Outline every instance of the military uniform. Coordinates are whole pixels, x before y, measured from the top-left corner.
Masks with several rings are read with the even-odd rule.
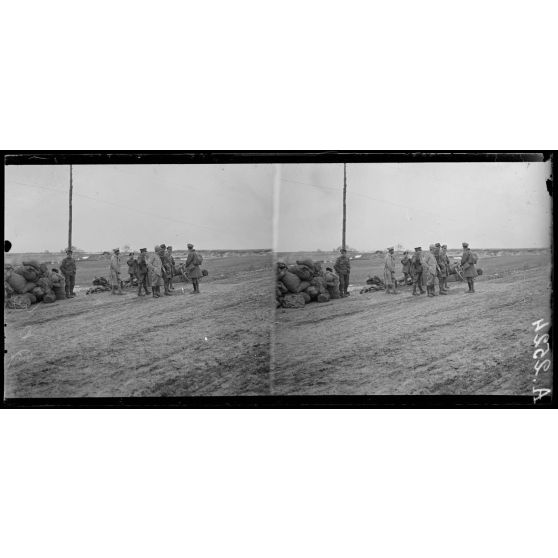
[[[340,296],[344,297],[348,296],[348,291],[350,272],[351,265],[350,260],[346,253],[342,253],[335,261],[334,268],[339,278],[339,282]]]
[[[421,248],[415,248],[415,253],[412,258],[410,266],[411,274],[413,281],[413,295],[418,295],[417,290],[418,286],[421,295],[425,292],[422,287],[423,285],[423,269],[421,257]]]
[[[467,281],[469,288],[468,293],[474,293],[474,278],[478,276],[476,269],[475,261],[476,259],[469,247],[467,243],[463,243],[463,252],[461,260],[461,265],[463,269],[463,276]]]
[[[403,258],[401,260],[402,267],[402,271],[404,275],[405,284],[407,284],[407,280],[408,278],[412,278],[411,269],[411,259],[409,258],[407,253],[405,253]]]
[[[130,277],[130,286],[133,286],[135,280],[139,279],[138,278],[138,264],[137,260],[133,257],[133,254],[130,254],[130,258],[127,261],[128,269],[128,273]]]
[[[192,244],[188,244],[188,254],[187,259],[185,263],[185,271],[187,276],[192,282],[194,289],[193,293],[199,294],[199,280],[202,276],[200,266],[203,260],[202,256],[196,252]]]
[[[147,257],[147,265],[148,267],[153,296],[155,298],[160,296],[160,288],[163,284],[162,273],[162,263],[160,258],[157,252],[161,249],[157,246],[154,252],[149,254]]]
[[[164,291],[164,295],[170,296],[169,285],[171,277],[171,266],[170,259],[167,252],[165,244],[161,244],[160,247],[159,256],[161,260],[162,268],[162,276]]]
[[[396,294],[397,292],[397,287],[395,275],[395,257],[393,253],[393,248],[389,248],[384,260],[384,281],[386,288],[386,294],[390,293],[390,288],[393,289],[393,293]]]
[[[123,294],[122,290],[120,278],[120,266],[121,264],[120,259],[120,255],[118,250],[114,250],[110,262],[110,274],[111,290],[111,294],[115,294],[115,289],[118,289],[117,294]]]
[[[450,261],[446,251],[446,247],[445,245],[441,247],[440,256],[440,261],[443,268],[443,275],[442,273],[443,281],[443,285],[445,290],[449,290],[448,279],[447,279],[450,273]]]
[[[435,296],[435,283],[437,275],[438,266],[433,250],[434,247],[430,247],[432,251],[424,252],[422,257],[423,273],[425,274],[426,284],[428,296],[432,297]]]
[[[63,260],[60,266],[60,271],[63,275],[65,280],[65,290],[66,298],[75,297],[74,290],[75,281],[76,273],[76,263],[71,254],[73,253],[69,250],[67,257],[63,259]]]
[[[172,254],[172,246],[168,246],[167,249],[167,255],[169,260],[170,266],[169,288],[169,290],[174,290],[173,281],[174,276],[176,272],[175,260]]]
[[[434,253],[438,267],[437,272],[437,278],[439,282],[439,288],[440,294],[445,294],[445,279],[447,276],[445,261],[443,261],[440,244],[436,242]]]
[[[151,285],[149,274],[148,265],[146,259],[146,250],[147,249],[143,248],[140,250],[140,254],[137,261],[137,267],[138,289],[138,296],[142,296],[142,287],[144,290],[146,295],[151,293],[148,289]]]

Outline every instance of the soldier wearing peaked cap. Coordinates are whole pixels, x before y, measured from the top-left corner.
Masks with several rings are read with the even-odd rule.
[[[115,289],[117,289],[116,294],[123,295],[120,278],[120,267],[121,263],[120,258],[120,252],[118,248],[115,248],[111,257],[110,264],[110,274],[111,290],[111,294],[115,294]]]
[[[171,265],[169,255],[166,248],[166,244],[161,244],[160,247],[159,257],[160,257],[162,265],[162,277],[164,289],[164,295],[170,296],[170,291],[169,286],[171,278]]]
[[[390,288],[393,290],[393,294],[397,294],[397,283],[395,277],[395,264],[394,247],[390,247],[387,249],[387,253],[384,260],[384,281],[386,288],[386,294],[389,294]]]
[[[447,254],[447,245],[443,244],[440,250],[440,257],[439,259],[441,267],[442,272],[441,277],[441,287],[443,287],[446,292],[449,290],[448,279],[450,272],[450,262],[449,258]]]
[[[138,263],[134,256],[135,256],[134,252],[129,253],[129,258],[126,262],[128,266],[128,273],[130,277],[130,286],[133,286],[135,281],[137,281],[138,273],[137,274],[138,268],[137,269]]]
[[[154,248],[154,252],[148,254],[146,258],[150,281],[152,289],[153,298],[160,298],[160,288],[163,283],[162,276],[162,263],[159,255],[161,251],[161,247],[157,245]]]
[[[192,243],[188,243],[188,254],[187,259],[184,265],[187,278],[191,280],[194,288],[192,294],[199,294],[199,280],[202,276],[200,266],[203,261],[202,255],[196,252]]]
[[[447,278],[446,266],[444,258],[442,255],[441,246],[439,242],[434,245],[434,254],[438,268],[437,269],[437,277],[440,296],[447,294],[445,287],[445,282]]]
[[[466,293],[475,293],[474,286],[474,278],[478,276],[476,269],[477,257],[470,249],[468,243],[464,242],[462,244],[463,248],[463,252],[461,260],[461,265],[463,269],[463,275],[467,280],[468,285],[469,289]]]
[[[403,258],[400,260],[402,265],[402,271],[404,275],[404,280],[406,286],[407,284],[408,277],[412,279],[411,270],[411,259],[409,255],[408,251],[404,251]]]
[[[173,249],[171,245],[167,246],[167,256],[169,261],[170,269],[169,280],[168,287],[170,291],[174,290],[173,282],[173,278],[175,274],[176,270],[175,262],[174,258],[172,254]]]
[[[348,289],[351,266],[349,257],[347,257],[346,253],[346,249],[342,248],[340,251],[341,255],[337,258],[334,264],[334,268],[339,278],[339,284],[340,296],[341,298],[349,296]]]
[[[411,294],[418,296],[417,287],[420,291],[420,294],[424,294],[425,292],[423,288],[423,274],[422,255],[422,251],[421,247],[415,247],[415,253],[412,258],[411,263],[411,273],[413,280],[413,293]]]
[[[145,296],[142,293],[142,287],[145,292],[145,295],[150,294],[149,288],[151,287],[149,272],[146,256],[147,256],[147,249],[141,247],[137,262],[138,291],[138,296]]]
[[[437,275],[438,269],[438,265],[434,254],[435,246],[431,244],[428,251],[424,252],[422,261],[423,267],[423,272],[425,273],[427,292],[428,296],[432,297],[436,296],[435,289],[435,283]]]
[[[65,281],[65,294],[66,298],[75,297],[74,290],[75,281],[76,273],[76,262],[72,255],[72,250],[67,248],[66,252],[67,256],[62,260],[60,267],[60,271],[64,277]]]

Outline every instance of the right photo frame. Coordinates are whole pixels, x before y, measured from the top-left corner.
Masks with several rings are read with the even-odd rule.
[[[275,173],[275,314],[271,372],[271,395],[295,399],[377,404],[425,401],[432,405],[528,402],[540,405],[552,402],[552,157],[541,154],[415,154],[374,156],[371,161],[348,157],[346,161],[281,163]]]

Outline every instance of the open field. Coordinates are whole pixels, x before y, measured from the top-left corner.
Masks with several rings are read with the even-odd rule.
[[[240,273],[251,273],[257,271],[272,270],[272,253],[257,255],[232,255],[225,258],[207,256],[201,252],[204,257],[202,268],[208,270],[209,275],[204,278],[204,283],[235,276]],[[105,259],[77,261],[76,288],[85,290],[92,285],[93,278],[101,276],[109,278],[110,256]],[[5,262],[14,265],[28,259],[35,259],[49,263],[49,267],[57,267],[64,257],[47,257],[43,254],[31,255],[12,255],[5,257]],[[122,257],[121,271],[123,280],[128,278],[126,262],[128,258],[127,254]],[[177,263],[181,263],[184,259],[177,259]]]
[[[86,296],[81,291],[76,298],[49,304],[36,304],[25,310],[5,310],[6,335],[5,376],[5,397],[89,397],[224,395],[263,395],[269,393],[270,334],[273,320],[272,299],[271,254],[264,256],[241,256],[203,261],[210,274],[201,281],[201,295],[190,295],[191,285],[179,284],[188,294],[178,289],[172,297],[138,297],[135,289],[128,290],[123,297],[104,293]],[[89,287],[95,275],[107,275],[108,262],[78,262],[77,284],[83,289]]]
[[[533,368],[534,332],[531,323],[541,318],[550,321],[551,272],[549,256],[539,254],[508,255],[479,259],[479,266],[488,274],[501,274],[499,278],[480,277],[474,295],[465,294],[466,286],[462,283],[450,283],[450,295],[432,298],[411,296],[411,288],[404,288],[399,295],[387,295],[383,292],[357,293],[369,274],[382,276],[383,269],[381,255],[366,261],[354,261],[351,275],[352,295],[348,298],[310,304],[302,309],[278,309],[276,313],[274,357],[272,365],[273,394],[353,395],[358,394],[487,394],[532,395],[534,372]],[[539,375],[537,387],[551,387],[551,369]]]

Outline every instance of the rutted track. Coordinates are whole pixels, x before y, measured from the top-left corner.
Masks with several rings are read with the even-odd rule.
[[[519,271],[499,279],[477,282],[475,295],[464,294],[466,287],[459,283],[450,283],[450,295],[432,298],[411,296],[410,288],[397,295],[387,295],[381,291],[360,295],[356,290],[349,298],[308,305],[303,310],[277,310],[274,358],[272,366],[272,389],[275,394],[500,394],[532,395],[534,335],[531,323],[540,318],[550,318],[550,268],[546,266],[524,271]],[[549,387],[551,374],[547,372],[538,387]]]
[[[272,284],[269,271],[258,271],[241,280],[215,281],[201,285],[201,295],[183,294],[178,290],[172,297],[138,297],[134,289],[123,296],[113,296],[107,293],[78,297],[49,305],[41,304],[27,310],[6,310],[5,393],[6,397],[169,396],[198,395],[264,395],[269,393],[269,343],[273,316],[271,308]],[[176,284],[179,289],[183,286],[188,292],[192,287]]]

